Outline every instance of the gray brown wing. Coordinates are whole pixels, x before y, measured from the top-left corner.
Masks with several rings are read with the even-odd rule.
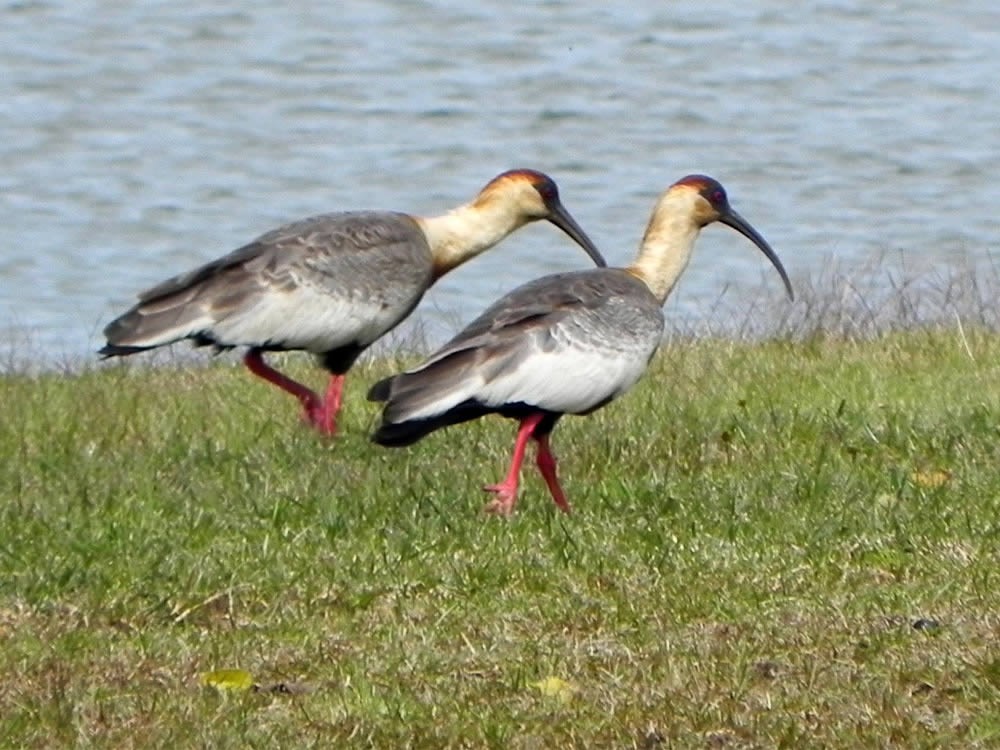
[[[404,244],[427,243],[416,223],[408,215],[391,212],[342,212],[319,215],[288,224],[266,233],[246,245],[189,272],[175,276],[140,293],[139,302],[148,302],[174,294],[218,276],[239,270],[282,286],[282,280],[306,272],[327,276],[338,270],[338,266],[353,266],[371,259],[359,258],[353,264],[349,256],[355,254],[366,256],[373,250]]]
[[[217,323],[232,314],[250,315],[259,300],[268,293],[291,293],[303,286],[326,297],[368,300],[374,307],[411,306],[420,293],[413,290],[429,280],[432,271],[429,246],[414,219],[404,214],[386,212],[350,212],[320,215],[285,225],[210,263],[167,280],[141,293],[139,303],[104,329],[109,344],[101,352],[107,354],[129,353],[187,338],[224,345],[255,344],[248,339],[259,338],[259,343],[299,345],[295,342],[280,342],[268,333],[270,322],[265,313],[242,328],[254,330],[235,342],[214,330]]]
[[[530,404],[559,413],[587,413],[628,389],[642,374],[663,333],[663,316],[658,302],[641,281],[620,269],[596,269],[545,277],[520,287],[498,301],[421,366],[377,383],[368,394],[371,400],[387,402],[376,439],[387,444],[405,444],[436,428],[478,416],[509,404]]]
[[[428,359],[429,364],[463,350],[496,345],[531,330],[537,334],[553,330],[568,314],[584,311],[597,311],[611,300],[624,294],[630,295],[642,292],[641,283],[619,269],[590,269],[550,275],[522,285],[498,300]]]
[[[547,276],[521,286],[501,298],[417,368],[379,382],[369,391],[369,399],[377,401],[391,400],[404,409],[433,398],[440,392],[458,388],[470,371],[487,380],[511,367],[535,350],[550,350],[576,339],[584,345],[613,348],[629,345],[623,339],[622,330],[630,331],[640,339],[657,338],[662,330],[662,314],[656,300],[642,283],[621,269],[591,269]]]

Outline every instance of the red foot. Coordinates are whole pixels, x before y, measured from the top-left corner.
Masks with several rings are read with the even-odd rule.
[[[511,484],[506,481],[496,485],[488,485],[483,488],[485,491],[495,493],[495,498],[485,505],[483,509],[485,513],[507,517],[512,515],[517,496],[517,484],[516,480]]]
[[[345,377],[344,375],[331,375],[326,395],[317,413],[312,419],[313,425],[323,434],[329,436],[335,435],[337,431],[336,417],[340,409],[342,401],[342,394]]]
[[[496,485],[491,485],[483,488],[487,491],[496,493],[496,498],[486,505],[483,511],[493,514],[508,516],[512,513],[516,500],[519,481],[520,468],[523,460],[527,442],[544,415],[540,414],[534,414],[522,420],[517,435],[511,463],[507,476],[502,482]]]
[[[296,397],[303,408],[303,420],[320,430],[324,434],[332,434],[336,431],[335,418],[336,410],[340,404],[339,388],[331,402],[335,407],[332,412],[327,408],[327,404],[312,390],[300,383],[269,366],[263,359],[262,352],[256,349],[250,349],[244,357],[244,363],[251,372]],[[330,393],[335,383],[331,382]],[[339,376],[342,385],[343,376]]]
[[[546,435],[538,439],[536,464],[551,493],[554,502],[559,509],[566,513],[571,513],[571,508],[559,483],[556,472],[557,462],[549,447],[549,437]]]
[[[333,432],[328,431],[325,406],[323,402],[317,397],[313,400],[303,401],[303,411],[301,417],[303,422],[316,429],[323,434],[333,434]],[[332,429],[335,431],[335,424]]]
[[[522,420],[516,437],[514,450],[508,474],[501,483],[484,487],[486,491],[495,493],[495,498],[485,506],[484,511],[493,514],[508,516],[512,514],[517,497],[520,469],[524,456],[527,443],[530,437],[537,442],[537,466],[548,488],[557,507],[565,513],[571,512],[571,508],[559,483],[557,476],[557,462],[549,447],[549,435],[534,436],[534,431],[543,418],[544,414],[534,414]]]

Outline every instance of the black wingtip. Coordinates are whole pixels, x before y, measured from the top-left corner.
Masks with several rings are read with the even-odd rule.
[[[126,356],[148,350],[151,347],[139,346],[122,346],[109,343],[96,352],[104,359],[106,359],[117,356]]]
[[[397,422],[384,421],[371,437],[373,442],[386,447],[405,447],[440,429],[470,421],[491,413],[497,410],[470,399],[454,407],[442,414],[430,417]]]
[[[396,448],[409,446],[415,443],[440,426],[433,420],[417,420],[408,422],[396,423],[383,423],[371,436],[371,441],[384,447]]]
[[[367,400],[371,402],[383,402],[388,401],[390,394],[392,382],[396,376],[390,376],[375,383],[369,390],[367,394]]]

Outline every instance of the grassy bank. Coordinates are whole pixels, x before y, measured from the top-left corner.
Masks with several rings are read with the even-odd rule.
[[[558,515],[534,471],[526,471],[518,512],[510,521],[482,516],[482,485],[502,477],[514,428],[499,418],[440,433],[405,451],[382,451],[366,441],[376,416],[363,391],[386,366],[360,369],[350,380],[340,438],[324,442],[300,426],[291,400],[234,367],[136,369],[115,367],[81,374],[0,378],[0,675],[0,745],[28,747],[694,747],[989,747],[1000,741],[1000,335],[967,330],[917,330],[868,341],[746,344],[708,339],[668,345],[635,391],[593,417],[564,419],[553,438],[574,516]],[[203,672],[236,667],[249,671],[262,690],[221,692],[199,685]],[[299,374],[318,383],[319,375],[298,358]]]

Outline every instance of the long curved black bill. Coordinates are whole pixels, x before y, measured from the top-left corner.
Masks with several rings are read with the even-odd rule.
[[[734,210],[730,208],[727,213],[720,216],[719,221],[731,227],[752,241],[765,255],[778,271],[782,279],[789,298],[794,300],[794,292],[786,272],[779,258],[763,237],[744,219]]]
[[[563,231],[578,244],[583,248],[598,267],[607,267],[607,263],[601,254],[583,230],[561,204],[550,206],[550,214],[548,220]]]

